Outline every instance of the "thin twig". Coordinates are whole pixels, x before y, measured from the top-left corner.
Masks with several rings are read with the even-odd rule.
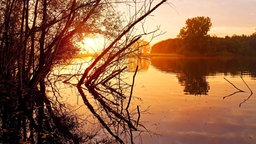
[[[136,122],[136,126],[138,126],[140,118],[140,110],[138,104],[137,107],[138,117]]]
[[[243,100],[239,105],[239,107],[241,107],[243,103],[244,103],[250,99],[253,94],[252,90],[250,88],[247,83],[246,83],[242,77],[241,75],[241,79],[242,79],[244,83],[250,91],[250,95],[245,99],[244,98],[244,102]]]
[[[130,103],[133,92],[134,85],[135,81],[135,78],[138,70],[138,66],[137,64],[133,77],[133,79],[131,87],[130,95],[127,106],[126,105],[126,110],[128,110]]]
[[[242,92],[246,92],[238,88],[232,83],[224,77],[224,79],[228,82],[235,88],[239,91]]]
[[[241,75],[241,79],[242,79],[244,83],[250,91],[251,95],[253,94],[252,90],[250,88],[247,83],[246,83],[242,77]]]
[[[226,97],[230,97],[236,94],[237,93],[244,92],[244,91],[238,88],[231,82],[224,77],[225,80],[229,83],[236,89],[239,90],[233,93],[223,97],[223,99],[228,98]]]
[[[138,70],[138,66],[137,64],[136,69],[133,76],[133,81],[132,82],[130,94],[127,106],[126,105],[126,110],[129,122],[131,122],[129,110],[128,109],[130,104],[133,91],[135,80],[136,75]],[[133,135],[131,127],[129,127],[130,131],[130,136],[131,134],[130,138],[130,142],[133,144],[134,143],[133,140]]]
[[[230,97],[236,94],[236,93],[240,93],[242,91],[237,91],[233,93],[223,97],[223,99],[228,98],[226,97]]]

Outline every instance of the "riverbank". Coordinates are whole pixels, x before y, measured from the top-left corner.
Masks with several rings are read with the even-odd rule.
[[[191,59],[234,59],[232,58],[239,59],[256,59],[256,57],[252,56],[248,56],[236,55],[227,54],[215,55],[197,55],[199,54],[195,55],[184,55],[172,53],[173,54],[165,53],[155,53],[151,54],[143,55],[143,57],[151,57],[149,58],[157,57],[174,58]]]
[[[153,53],[149,54],[142,54],[141,57],[151,58],[155,58],[160,57],[166,58],[183,59],[254,59],[255,61],[256,57],[252,56],[233,55],[229,54],[222,54],[216,55],[218,54],[212,55],[201,55],[197,54],[191,55],[185,55],[173,53]],[[100,54],[97,53],[93,53],[95,54],[79,54],[75,56],[75,58],[90,57],[96,57]]]

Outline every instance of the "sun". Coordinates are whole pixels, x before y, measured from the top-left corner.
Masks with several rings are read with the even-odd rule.
[[[97,45],[96,41],[98,41],[92,38],[84,38],[84,40],[83,40],[86,46],[91,47],[93,47]]]
[[[77,42],[77,46],[78,45],[80,49],[82,54],[87,53],[92,54],[101,52],[104,48],[105,44],[105,40],[103,36],[97,35],[88,35],[90,36],[85,36],[81,41]]]

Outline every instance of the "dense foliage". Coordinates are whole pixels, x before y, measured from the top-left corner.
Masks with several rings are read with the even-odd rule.
[[[256,56],[256,32],[249,36],[243,35],[239,36],[234,34],[232,37],[227,36],[224,38],[213,36],[206,35],[212,25],[209,17],[196,17],[186,20],[186,27],[181,28],[178,38],[164,40],[153,45],[151,49],[151,53],[174,53],[188,55],[233,55],[252,56]]]
[[[151,53],[177,53],[179,51],[180,45],[180,39],[176,38],[177,39],[169,39],[161,41],[152,46],[151,51]]]
[[[206,48],[208,53],[211,54],[220,54],[224,55],[227,54],[231,55],[250,56],[255,56],[256,54],[256,33],[252,33],[254,34],[248,35],[250,36],[242,35],[241,36],[235,35],[231,37],[227,36],[224,38],[214,37],[210,37],[208,41],[209,41],[209,43]]]
[[[200,17],[196,17],[192,18],[186,20],[186,26],[181,29],[179,34],[178,37],[182,39],[183,46],[182,44],[182,46],[184,50],[185,49],[184,53],[187,50],[192,53],[199,53],[197,52],[203,53],[205,49],[204,48],[206,44],[207,38],[207,34],[210,29],[211,25],[212,27],[211,19],[208,17],[198,16]]]
[[[234,55],[241,56],[255,56],[256,54],[256,33],[253,34],[248,36],[244,35],[238,36],[239,35],[230,36],[232,37],[227,36],[224,38],[214,36],[210,37],[208,37],[205,43],[207,43],[201,50],[195,53],[195,52],[190,50],[183,47],[183,43],[184,44],[182,40],[177,38],[173,39],[169,39],[167,40],[161,41],[152,46],[151,51],[152,55],[154,53],[163,53],[168,54],[173,53],[178,54],[195,55],[210,55],[214,56],[223,55],[231,55],[236,56]]]

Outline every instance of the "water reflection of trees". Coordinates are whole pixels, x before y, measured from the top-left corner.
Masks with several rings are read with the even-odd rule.
[[[198,95],[207,95],[208,91],[210,88],[208,82],[206,80],[205,76],[201,76],[200,74],[195,74],[195,75],[187,73],[178,73],[177,76],[178,79],[180,84],[186,88],[184,88],[184,92],[185,94]]]
[[[138,66],[138,70],[140,71],[147,70],[149,67],[150,63],[150,59],[149,59],[145,57],[129,57],[127,60],[127,69],[130,71],[135,71],[137,66]]]
[[[152,65],[158,69],[165,72],[170,73],[176,73],[180,84],[185,87],[184,90],[185,94],[200,95],[205,95],[209,92],[210,87],[207,81],[206,76],[212,75],[216,75],[217,73],[221,73],[235,75],[242,75],[244,74],[249,75],[252,77],[256,77],[256,69],[254,65],[256,60],[252,59],[238,58],[225,58],[220,59],[214,58],[190,58],[192,59],[184,58],[176,58],[153,57],[151,60]]]

